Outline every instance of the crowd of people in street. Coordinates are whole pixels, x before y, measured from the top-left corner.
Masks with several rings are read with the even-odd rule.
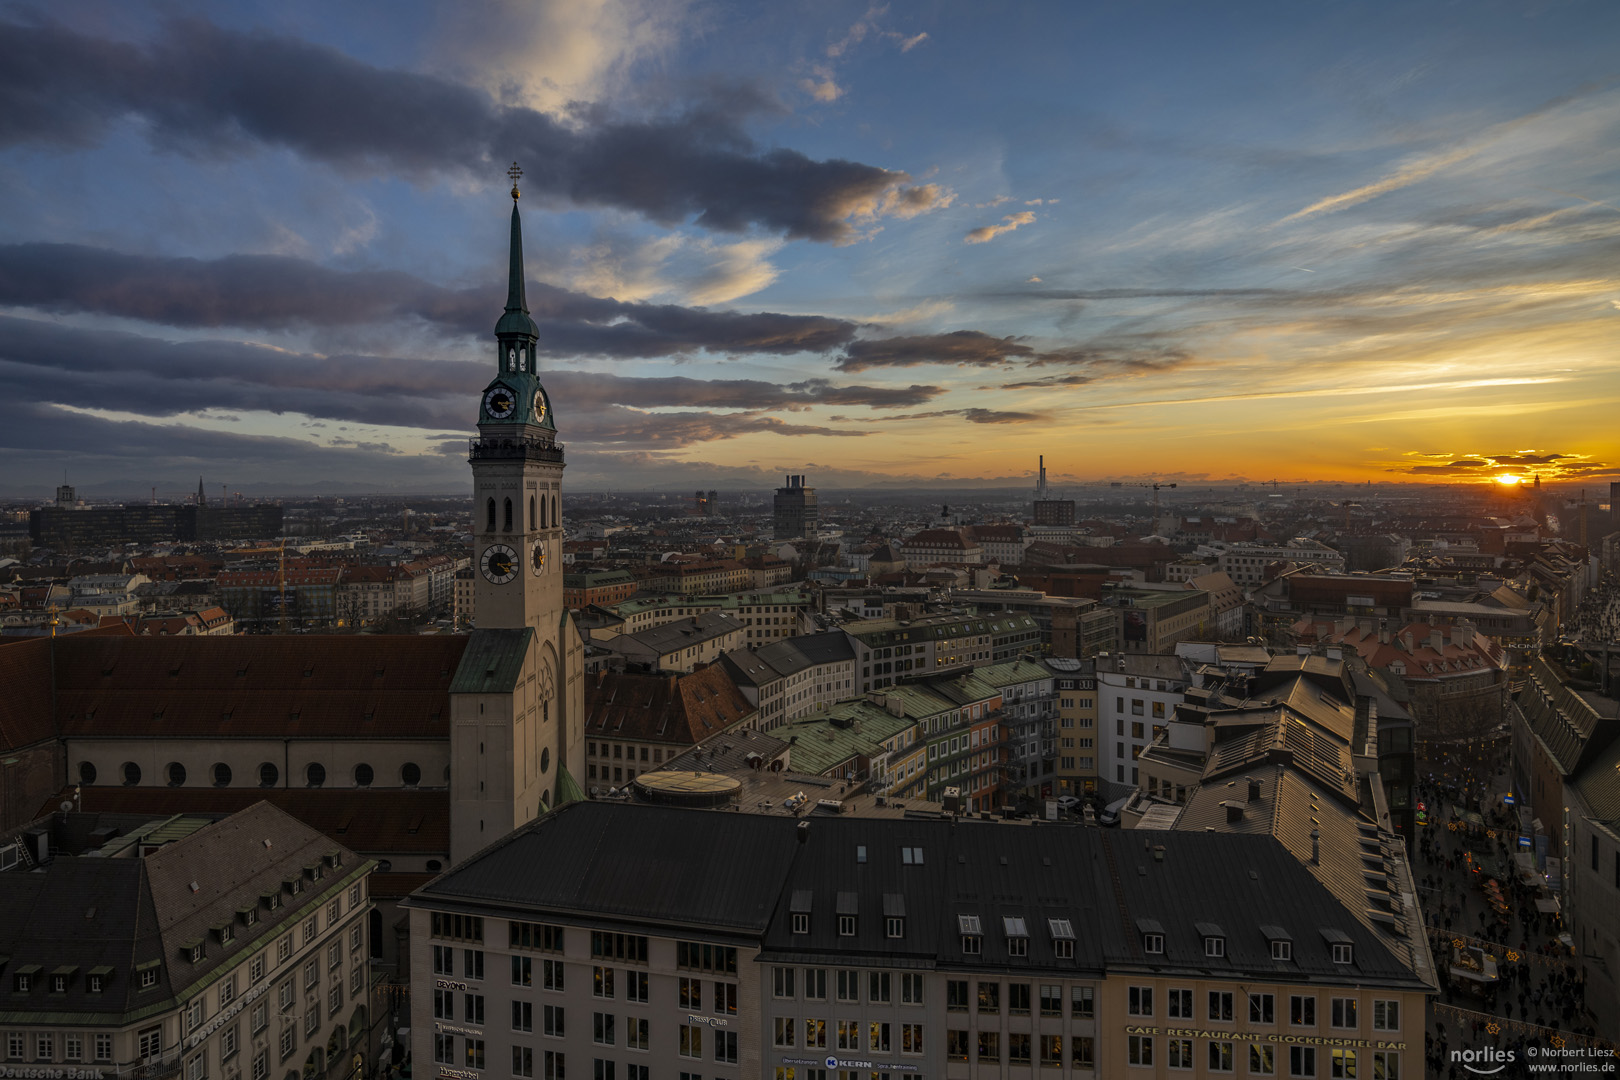
[[[1414,794],[1428,812],[1412,850],[1413,875],[1418,887],[1440,987],[1438,1002],[1477,1014],[1433,1015],[1424,1040],[1429,1077],[1466,1076],[1450,1058],[1450,1050],[1487,1047],[1523,1051],[1532,1041],[1544,1046],[1553,1035],[1597,1035],[1586,1011],[1584,978],[1569,946],[1559,938],[1565,930],[1542,875],[1524,872],[1516,859],[1520,826],[1516,807],[1503,802],[1501,795],[1511,791],[1502,750],[1470,761],[1441,758],[1441,771],[1422,778]],[[1494,959],[1496,979],[1489,979],[1487,957]],[[1522,1025],[1535,1025],[1541,1032],[1530,1032]]]

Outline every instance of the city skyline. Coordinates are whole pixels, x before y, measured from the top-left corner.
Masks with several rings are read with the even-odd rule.
[[[70,26],[42,5],[13,5],[0,29],[0,192],[11,209],[0,228],[0,495],[41,497],[66,474],[85,491],[185,490],[198,471],[246,488],[456,491],[503,296],[508,164],[521,164],[530,305],[573,491],[769,487],[798,472],[818,487],[1023,485],[1044,452],[1054,485],[1123,481],[1585,482],[1597,489],[1620,475],[1613,435],[1620,321],[1620,207],[1613,202],[1620,89],[1610,50],[1620,13],[1592,3],[1478,6],[1465,26],[1443,5],[1303,12],[1022,8],[1017,16],[956,6],[824,5],[809,13],[735,4],[407,4],[333,12],[317,4],[88,5]]]

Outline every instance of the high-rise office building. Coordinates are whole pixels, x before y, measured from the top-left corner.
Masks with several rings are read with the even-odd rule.
[[[804,486],[806,477],[801,474],[785,476],[786,484],[776,490],[774,501],[774,539],[787,540],[814,538],[817,534],[819,519],[815,489]]]

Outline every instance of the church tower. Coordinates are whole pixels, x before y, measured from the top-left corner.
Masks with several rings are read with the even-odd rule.
[[[470,441],[469,460],[473,474],[474,614],[476,628],[452,686],[452,858],[461,859],[577,793],[583,762],[583,644],[563,603],[561,485],[565,462],[549,397],[538,377],[536,350],[540,333],[527,308],[517,182],[520,172],[514,164],[507,303],[495,328],[497,372],[479,397],[478,436]]]

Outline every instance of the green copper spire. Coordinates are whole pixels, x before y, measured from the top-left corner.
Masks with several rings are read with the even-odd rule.
[[[515,182],[522,174],[515,162],[508,172],[514,182],[511,193],[514,203],[511,219],[509,262],[509,291],[504,313],[495,329],[497,336],[504,338],[507,334],[522,335],[530,339],[538,339],[538,327],[530,317],[527,305],[520,216],[516,202],[520,194]],[[532,340],[523,344],[533,344]]]

